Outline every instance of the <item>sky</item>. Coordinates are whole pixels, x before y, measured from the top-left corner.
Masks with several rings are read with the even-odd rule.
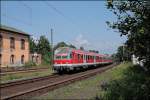
[[[73,44],[74,45],[78,48],[81,46],[83,46],[85,50],[98,50],[100,53],[111,54],[116,52],[118,46],[122,45],[126,39],[125,37],[120,37],[120,34],[114,30],[113,30],[107,26],[106,21],[114,22],[116,21],[116,17],[112,12],[107,9],[106,5],[106,1],[2,1],[1,4],[1,24],[16,28],[28,33],[29,34],[34,38],[38,40],[41,35],[45,35],[49,40],[50,42],[51,36],[50,38],[50,33],[51,27],[53,30],[53,36],[54,44],[58,44],[56,43],[63,41],[69,44]]]

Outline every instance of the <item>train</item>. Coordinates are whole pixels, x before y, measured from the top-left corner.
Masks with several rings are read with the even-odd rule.
[[[54,71],[58,72],[59,73],[63,72],[67,72],[79,69],[85,69],[87,68],[96,66],[105,64],[109,64],[113,63],[113,62],[110,56],[102,54],[100,54],[92,52],[82,50],[78,49],[76,49],[68,47],[61,47],[57,49],[56,49],[54,53],[53,67]]]

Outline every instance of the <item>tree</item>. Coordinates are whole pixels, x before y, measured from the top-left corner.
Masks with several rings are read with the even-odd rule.
[[[123,35],[127,36],[127,40],[125,44],[127,45],[127,47],[131,54],[135,54],[137,56],[141,59],[145,59],[146,61],[145,66],[146,66],[150,69],[149,65],[150,65],[150,29],[150,5],[149,7],[150,1],[144,1],[140,0],[134,1],[129,0],[125,1],[120,0],[118,1],[109,2],[109,5],[108,3],[107,8],[111,10],[117,17],[117,21],[112,23],[111,23],[107,21],[106,23],[113,29],[117,29],[121,35],[121,36]]]
[[[74,45],[70,44],[71,45],[67,45],[71,48],[77,49],[76,48]]]
[[[42,59],[43,61],[41,62],[46,63],[50,63],[51,58],[50,60],[51,56],[51,48],[50,44],[48,40],[45,36],[40,36],[40,37],[37,47],[37,52],[42,55]]]
[[[118,62],[126,61],[130,61],[131,59],[131,55],[128,49],[124,44],[123,46],[119,46],[117,50],[117,53],[113,55],[114,60]]]
[[[73,45],[72,44],[68,45],[68,44],[64,42],[60,42],[58,43],[54,46],[54,50],[55,50],[60,47],[68,47],[76,49],[77,48]]]
[[[55,50],[60,47],[67,47],[68,45],[64,42],[60,42],[58,43],[54,46],[54,50]]]
[[[83,48],[81,45],[80,50],[84,50],[84,46]]]
[[[31,53],[37,52],[37,48],[36,44],[33,39],[34,38],[29,38],[29,42],[30,52]]]

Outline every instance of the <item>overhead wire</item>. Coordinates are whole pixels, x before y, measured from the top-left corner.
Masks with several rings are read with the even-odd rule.
[[[22,1],[19,1],[21,4],[29,10],[29,17],[30,21],[29,22],[31,26],[32,24],[32,8],[28,5]]]
[[[80,27],[79,28],[78,26],[73,20],[72,22],[72,19],[67,16],[57,8],[53,5],[51,4],[47,1],[43,1],[47,6],[55,11],[55,12],[63,17],[75,26],[76,26],[78,30],[81,30]]]
[[[28,22],[20,19],[14,16],[9,15],[6,13],[1,13],[1,15],[9,19],[13,19],[11,20],[22,23],[28,25],[32,25],[32,12],[32,8],[27,5],[21,1],[18,1],[22,3],[22,5],[28,9],[29,9],[29,13],[30,11],[29,16],[31,17],[29,17],[31,20]],[[6,5],[6,7],[7,7],[7,6]],[[31,22],[31,23],[30,24],[30,22]]]

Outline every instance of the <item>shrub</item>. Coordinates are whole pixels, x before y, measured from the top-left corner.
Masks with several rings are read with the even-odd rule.
[[[24,64],[24,67],[29,67],[36,66],[36,63],[31,61],[27,62]]]
[[[133,67],[129,67],[125,72],[124,70],[123,77],[123,78],[116,80],[114,80],[110,82],[106,91],[104,91],[103,100],[150,100],[150,77],[143,71],[141,67],[137,66],[131,66]]]

